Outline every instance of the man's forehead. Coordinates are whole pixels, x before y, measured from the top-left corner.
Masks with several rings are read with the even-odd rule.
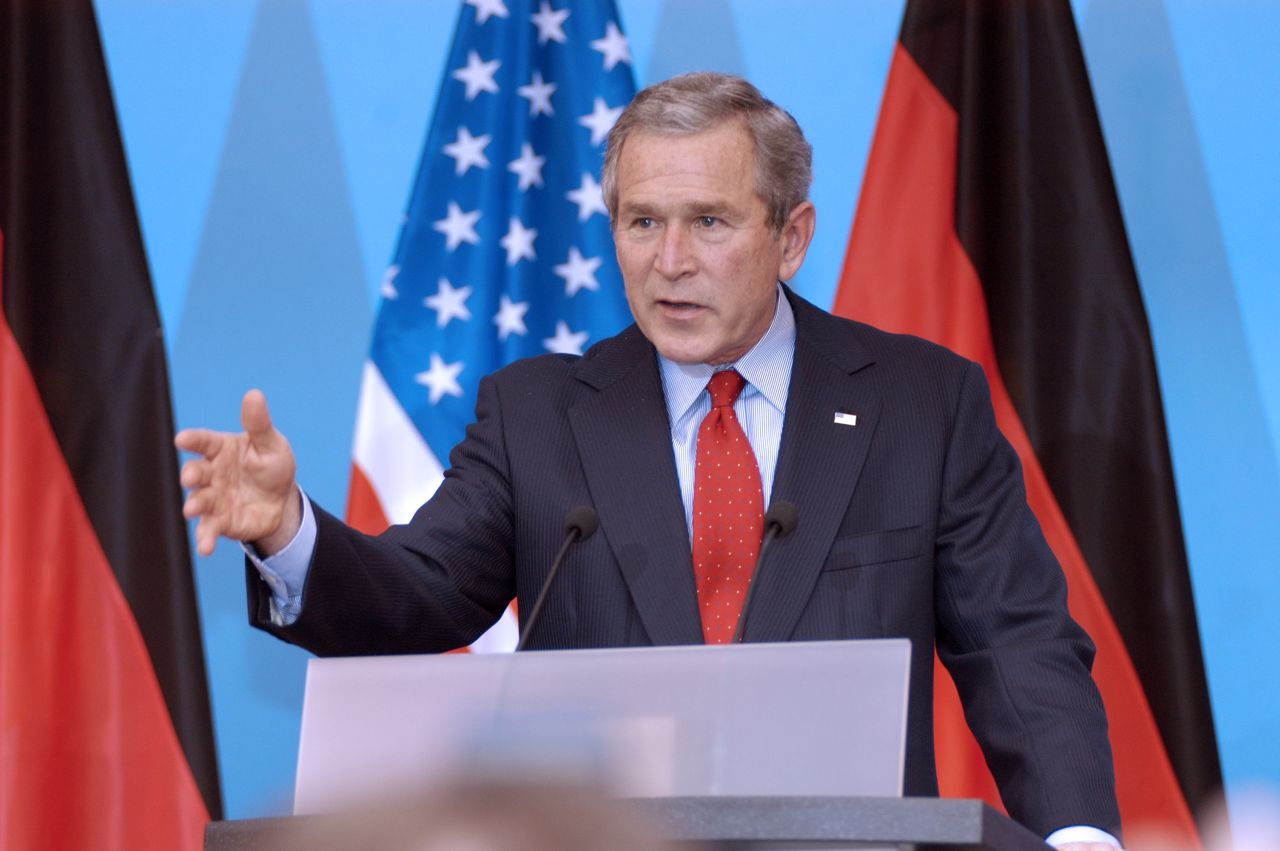
[[[715,191],[724,196],[732,194],[738,184],[751,185],[755,170],[752,144],[746,133],[721,125],[709,130],[691,134],[636,133],[628,137],[620,152],[618,172],[620,190],[641,191],[650,182],[676,181]]]

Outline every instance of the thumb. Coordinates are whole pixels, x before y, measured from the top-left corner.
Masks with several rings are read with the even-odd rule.
[[[246,393],[242,401],[241,416],[242,426],[252,442],[260,444],[270,439],[275,430],[269,414],[265,397],[261,390],[253,389]]]

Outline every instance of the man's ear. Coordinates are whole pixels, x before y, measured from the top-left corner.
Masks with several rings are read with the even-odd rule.
[[[815,231],[816,223],[816,209],[811,201],[805,201],[792,209],[780,235],[783,249],[778,278],[783,281],[789,281],[799,270],[803,262]]]

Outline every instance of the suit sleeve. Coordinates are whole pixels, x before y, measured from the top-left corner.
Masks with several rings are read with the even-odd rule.
[[[1066,825],[1093,825],[1119,836],[1119,821],[1105,711],[1090,673],[1094,652],[1090,639],[1068,614],[1065,578],[1028,505],[1019,459],[997,427],[985,378],[977,364],[969,364],[959,394],[944,471],[935,593],[938,616],[937,653],[956,681],[968,723],[978,739],[1010,814],[1042,836]]]
[[[515,594],[512,539],[511,490],[498,391],[492,378],[481,380],[474,423],[468,427],[465,439],[452,451],[442,485],[406,526],[394,526],[378,537],[363,535],[315,505],[317,528],[316,546],[303,591],[303,607],[296,621],[286,627],[271,622],[270,591],[252,566],[246,569],[250,623],[322,656],[438,652],[468,645],[496,621]]]

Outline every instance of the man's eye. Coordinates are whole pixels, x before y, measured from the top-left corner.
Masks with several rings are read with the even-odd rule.
[[[711,228],[716,226],[719,222],[718,218],[709,215],[698,217],[697,222],[698,225],[703,228]]]
[[[640,229],[648,229],[652,227],[654,223],[652,218],[646,217],[638,217],[633,221],[633,226]]]

